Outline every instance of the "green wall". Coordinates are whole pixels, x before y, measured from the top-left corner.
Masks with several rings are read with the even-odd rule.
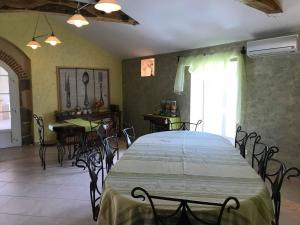
[[[75,27],[66,27],[55,20],[52,16],[48,16],[56,35],[63,43],[60,45],[53,47],[43,42],[44,40],[40,41],[42,47],[36,50],[26,47],[27,42],[31,40],[36,22],[37,14],[29,13],[0,13],[0,36],[15,44],[19,48],[30,58],[31,62],[32,91],[33,99],[33,112],[44,117],[46,125],[54,120],[54,111],[58,109],[57,95],[56,66],[77,67],[83,67],[106,68],[110,70],[110,100],[111,104],[118,104],[122,107],[122,82],[121,59],[98,47],[92,43],[79,36],[72,31]],[[42,16],[38,28],[38,33],[43,34],[49,32],[48,28]],[[53,139],[55,136],[46,129],[46,139]],[[37,133],[35,133],[35,141],[37,141]],[[88,30],[87,27],[82,28]]]

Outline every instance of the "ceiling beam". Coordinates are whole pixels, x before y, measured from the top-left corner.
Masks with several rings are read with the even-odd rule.
[[[243,3],[251,7],[261,11],[267,14],[281,13],[283,12],[282,8],[277,0],[239,0]]]
[[[94,5],[96,1],[92,0],[82,0],[78,1],[70,0],[22,0],[24,1],[16,0],[0,0],[0,13],[11,12],[33,11],[40,12],[55,14],[66,15],[70,16],[74,14],[78,6],[85,6],[79,11],[82,15],[90,19],[93,19],[97,21],[105,21],[121,23],[135,25],[139,24],[138,22],[122,11],[119,11],[107,14],[94,8]],[[88,1],[89,5],[86,5]]]

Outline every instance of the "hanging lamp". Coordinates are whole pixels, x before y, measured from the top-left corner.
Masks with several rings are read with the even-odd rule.
[[[117,4],[116,0],[100,0],[96,5],[95,3],[95,8],[98,10],[104,11],[106,13],[110,13],[112,12],[121,10],[121,6],[118,4]]]
[[[45,41],[45,43],[47,43],[53,46],[58,45],[56,44],[61,44],[61,42],[54,34],[53,28],[52,27],[46,15],[45,18],[45,19],[47,23],[51,30],[51,33]]]
[[[89,22],[77,11],[74,15],[70,17],[67,21],[68,24],[74,25],[79,28],[81,27],[89,24]]]
[[[34,37],[33,37],[31,41],[30,40],[26,46],[30,47],[35,50],[36,49],[42,46],[39,44],[40,43],[36,41]]]
[[[56,44],[61,44],[61,41],[55,36],[53,32],[52,33],[45,41],[45,43],[47,43],[53,46],[58,45]]]
[[[42,38],[46,36],[48,36],[45,42],[51,45],[52,46],[54,46],[61,43],[61,42],[54,34],[53,28],[52,27],[48,20],[47,16],[45,14],[44,17],[51,31],[50,36],[48,32],[48,34],[38,35],[36,35],[37,31],[37,29],[40,19],[40,15],[38,15],[37,21],[35,27],[33,36],[31,42],[30,40],[26,46],[30,47],[35,50],[36,49],[41,47],[40,43],[35,39],[37,39]]]

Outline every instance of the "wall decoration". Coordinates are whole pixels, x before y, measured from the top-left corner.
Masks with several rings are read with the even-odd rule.
[[[150,58],[146,59],[142,59],[141,62],[141,76],[144,77],[155,76],[155,59],[153,58]]]
[[[57,70],[58,101],[60,111],[70,111],[75,110],[79,111],[84,110],[103,111],[103,112],[108,110],[109,102],[109,71],[106,69],[100,69],[78,68],[70,68],[58,67]]]

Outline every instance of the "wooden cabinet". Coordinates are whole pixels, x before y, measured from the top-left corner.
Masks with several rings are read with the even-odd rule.
[[[144,120],[149,121],[149,126],[150,124],[149,131],[152,132],[166,131],[171,130],[171,128],[170,123],[179,122],[180,122],[180,117],[171,117],[163,116],[152,114],[145,114],[144,116]]]

